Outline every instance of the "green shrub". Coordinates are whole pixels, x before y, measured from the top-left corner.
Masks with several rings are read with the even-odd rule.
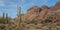
[[[53,22],[52,21],[52,17],[50,16],[46,18],[44,22],[47,23]]]
[[[10,22],[6,19],[2,18],[0,18],[0,23],[5,24],[9,23]]]

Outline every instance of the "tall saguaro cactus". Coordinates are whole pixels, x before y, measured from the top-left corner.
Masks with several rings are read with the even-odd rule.
[[[8,13],[6,13],[6,18],[8,18]]]
[[[6,21],[7,19],[6,23],[8,23],[8,13],[6,13]]]
[[[17,17],[21,16],[20,15],[20,9],[22,8],[17,5]]]
[[[3,19],[5,17],[5,13],[3,11]]]
[[[17,11],[18,23],[18,27],[19,29],[17,30],[21,30],[21,6],[20,8],[17,4]]]

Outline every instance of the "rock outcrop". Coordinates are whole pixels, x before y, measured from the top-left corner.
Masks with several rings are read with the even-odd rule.
[[[52,15],[53,14],[54,14],[59,11],[60,13],[59,9],[60,11],[60,2],[57,2],[55,6],[50,7],[44,6],[41,7],[35,6],[29,9],[28,10],[26,14],[24,15],[27,17],[24,17],[28,19],[26,20],[31,20],[29,21],[36,19],[43,19],[47,18],[47,17]]]
[[[28,24],[25,26],[25,29],[29,30],[30,27],[32,30],[47,30],[48,29],[48,30],[57,30],[57,28],[59,29],[58,25],[60,25],[60,2],[57,2],[56,5],[50,7],[47,7],[47,6],[42,6],[42,7],[35,6],[27,10],[27,13],[24,15],[25,16],[24,18],[25,18],[26,22],[28,22]],[[31,26],[33,26],[31,27]],[[33,27],[33,28],[32,28]]]

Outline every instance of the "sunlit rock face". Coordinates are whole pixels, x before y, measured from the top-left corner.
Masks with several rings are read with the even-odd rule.
[[[43,6],[40,8],[44,10],[45,9],[49,9],[49,7],[44,5],[45,6]]]
[[[60,7],[60,2],[57,2],[55,5],[55,6]]]
[[[31,21],[32,20],[34,20],[37,19],[35,20],[40,19],[46,18],[45,17],[48,12],[49,8],[46,6],[39,7],[37,6],[33,6],[32,8],[28,9],[27,13],[26,14],[26,18]]]
[[[28,9],[26,14],[24,15],[27,17],[24,17],[28,19],[27,20],[39,19],[45,19],[47,17],[53,15],[51,14],[55,14],[54,10],[55,11],[56,11],[60,9],[60,2],[58,2],[53,6],[49,7],[44,5],[45,6],[40,7],[36,6],[31,7],[33,8]]]
[[[51,6],[50,9],[54,11],[57,10],[59,10],[60,8],[60,2],[58,2],[54,5],[56,6]]]
[[[37,6],[35,6],[29,9],[28,10],[26,14],[26,18],[29,20],[33,20],[34,19],[38,16],[41,11],[41,8]]]

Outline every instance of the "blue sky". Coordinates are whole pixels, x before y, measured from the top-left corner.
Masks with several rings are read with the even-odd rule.
[[[25,11],[33,6],[38,5],[36,6],[41,6],[46,5],[47,6],[51,6],[55,5],[56,2],[60,1],[60,0],[0,0],[0,16],[2,16],[2,12],[8,13],[10,18],[11,16],[12,18],[16,17],[16,12],[17,14],[16,10],[17,12],[17,5],[21,6],[21,10],[25,13],[27,12]]]

